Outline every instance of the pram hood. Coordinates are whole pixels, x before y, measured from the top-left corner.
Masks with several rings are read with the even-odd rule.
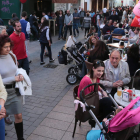
[[[136,108],[138,109],[132,109],[131,111],[131,109],[138,100],[140,100],[140,97],[135,98],[137,99],[131,101],[131,103],[116,115],[110,122],[108,128],[110,132],[118,132],[123,130],[127,128],[135,126],[140,123],[140,107]]]

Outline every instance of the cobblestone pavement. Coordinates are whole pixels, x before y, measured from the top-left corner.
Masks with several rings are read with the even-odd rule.
[[[32,96],[26,96],[25,102],[27,103],[23,106],[23,117],[24,131],[24,135],[25,139],[32,140],[45,140],[56,139],[56,140],[63,139],[70,139],[65,137],[70,137],[71,139],[71,132],[73,128],[73,124],[72,122],[74,118],[73,97],[69,95],[71,94],[72,96],[72,88],[66,81],[66,76],[68,72],[67,71],[70,66],[71,65],[60,65],[58,63],[57,56],[62,47],[65,43],[66,42],[62,40],[58,41],[57,37],[53,37],[53,41],[52,50],[53,58],[56,58],[54,64],[58,65],[55,69],[48,68],[44,68],[40,63],[40,46],[38,41],[36,41],[30,42],[30,46],[28,47],[30,59],[33,61],[30,65],[30,77],[32,82],[33,94]],[[14,124],[10,125],[6,125],[6,129],[7,133],[6,140],[15,140],[17,139],[15,131]],[[77,38],[77,40],[83,40],[84,36],[83,31],[79,31],[82,33]],[[47,57],[44,59],[46,63],[47,65],[49,62],[49,58]],[[11,117],[14,122],[14,118],[12,115]],[[65,131],[70,130],[67,132]]]

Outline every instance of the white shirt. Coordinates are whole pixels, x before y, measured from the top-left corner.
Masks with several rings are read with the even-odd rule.
[[[49,19],[48,15],[43,16],[46,18],[47,21]]]
[[[46,32],[46,36],[47,40],[50,40],[49,31],[49,27],[47,25],[47,29],[48,28]]]
[[[81,9],[79,10],[78,8],[78,13],[80,13]]]
[[[117,67],[118,68],[114,68],[114,79],[115,77],[114,81],[115,79],[114,83],[115,82],[119,80],[119,68]]]
[[[101,20],[99,15],[97,15],[97,24],[99,27],[98,18],[100,23],[100,19]]]
[[[107,9],[108,8],[103,8],[103,13],[106,13]]]

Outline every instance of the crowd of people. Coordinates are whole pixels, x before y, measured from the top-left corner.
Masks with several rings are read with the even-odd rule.
[[[78,97],[80,98],[79,94],[82,89],[86,86],[92,83],[101,83],[105,86],[107,90],[113,97],[116,92],[118,87],[122,87],[130,83],[132,75],[134,76],[135,71],[140,68],[139,63],[140,52],[139,48],[140,42],[140,33],[139,28],[135,27],[131,27],[131,23],[135,16],[133,12],[133,7],[118,7],[110,9],[105,8],[94,13],[93,10],[85,12],[84,9],[79,6],[79,9],[75,8],[73,14],[68,10],[66,10],[64,15],[62,10],[55,12],[56,21],[56,25],[59,31],[58,34],[58,40],[62,39],[65,40],[67,39],[67,33],[69,29],[71,35],[73,34],[74,37],[78,36],[81,30],[85,29],[84,38],[89,38],[88,43],[88,51],[90,51],[90,54],[87,60],[88,62],[92,63],[92,68],[90,72],[86,74],[86,71],[82,70],[83,77],[80,83],[78,91]],[[34,11],[28,18],[27,12],[23,11],[21,15],[21,19],[18,18],[16,14],[12,14],[12,18],[8,22],[9,26],[6,30],[5,26],[0,26],[0,63],[3,67],[0,67],[0,132],[0,139],[4,140],[5,134],[4,121],[11,124],[10,120],[6,121],[9,115],[14,114],[15,120],[14,124],[18,140],[24,140],[23,130],[22,109],[22,100],[20,95],[19,90],[15,89],[15,83],[25,80],[23,74],[16,74],[18,68],[23,68],[29,77],[29,63],[30,63],[28,51],[29,38],[34,34],[34,38],[40,42],[41,53],[40,51],[40,65],[45,64],[43,57],[45,53],[45,47],[48,49],[49,62],[53,62],[52,53],[51,49],[52,39],[49,26],[50,13],[46,14],[43,10],[40,24],[38,24],[38,19]],[[125,36],[127,31],[128,37],[121,39],[125,42],[132,44],[132,46],[126,50],[127,57],[126,61],[122,61],[122,54],[119,49],[114,49],[110,51],[108,47],[105,42],[111,43],[113,41],[119,42],[119,39],[113,39],[113,34]],[[104,118],[115,109],[112,106],[112,102],[105,91],[100,87],[98,89],[100,92],[100,110],[103,114],[103,118]],[[94,87],[91,87],[86,90],[85,95],[93,91]],[[86,69],[86,65],[84,63],[82,69]],[[0,24],[3,25],[4,23],[0,18]],[[6,116],[5,121],[3,118]]]

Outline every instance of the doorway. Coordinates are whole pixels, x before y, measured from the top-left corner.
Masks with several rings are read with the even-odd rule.
[[[97,0],[92,0],[92,8],[95,13],[97,10],[97,6],[96,8],[97,4]]]

